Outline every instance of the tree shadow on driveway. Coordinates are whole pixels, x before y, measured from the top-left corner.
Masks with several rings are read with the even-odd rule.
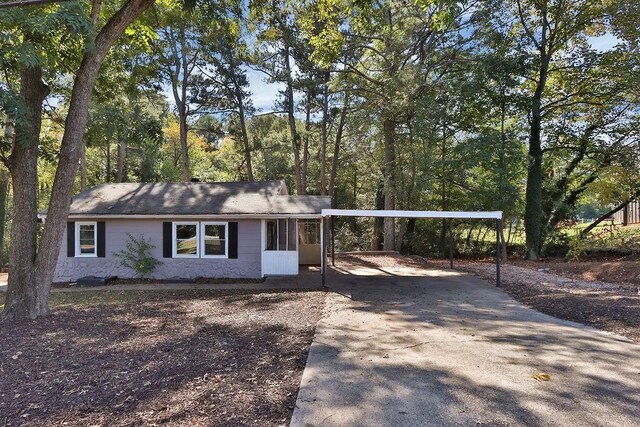
[[[640,347],[622,338],[548,316],[524,307],[500,290],[476,278],[462,274],[444,277],[430,272],[423,277],[330,275],[329,286],[336,291],[328,299],[324,317],[319,323],[306,367],[292,425],[392,425],[636,425],[640,415]],[[550,381],[538,381],[535,376],[542,373],[549,375]]]

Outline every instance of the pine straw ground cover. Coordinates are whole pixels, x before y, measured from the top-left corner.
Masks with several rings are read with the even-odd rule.
[[[502,287],[510,296],[524,304],[541,312],[559,318],[593,326],[597,328],[624,336],[633,341],[640,342],[640,291],[637,285],[614,280],[607,282],[596,279],[588,274],[588,266],[582,266],[584,271],[581,276],[551,267],[546,263],[527,263],[519,261],[510,262],[502,266]],[[495,265],[492,261],[484,262],[457,260],[454,263],[455,268],[481,277],[495,284]],[[433,267],[448,268],[448,261],[430,260],[425,265]]]
[[[324,304],[324,292],[278,292],[250,293],[233,291],[121,292],[52,293],[53,315],[43,320],[23,322],[7,320],[0,323],[0,426],[36,425],[59,426],[131,426],[150,425],[230,426],[247,425],[270,426],[288,424],[295,402],[310,343]]]

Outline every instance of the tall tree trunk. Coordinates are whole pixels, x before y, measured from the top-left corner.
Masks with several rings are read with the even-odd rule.
[[[286,89],[285,93],[288,121],[291,138],[294,157],[294,172],[296,184],[296,190],[298,195],[303,195],[306,193],[306,189],[303,183],[301,168],[300,147],[301,143],[301,139],[296,127],[294,98],[293,89],[293,80],[290,62],[290,46],[286,44],[283,50],[284,69],[286,76]]]
[[[14,146],[8,162],[12,180],[14,215],[11,232],[11,243],[9,253],[9,278],[5,305],[3,314],[7,316],[26,317],[34,318],[40,315],[45,315],[49,312],[46,296],[41,293],[35,283],[36,275],[34,269],[37,246],[37,197],[38,175],[37,167],[39,138],[42,121],[42,107],[49,90],[42,80],[42,69],[35,67],[22,70],[20,77],[20,93],[26,108],[25,121],[16,123]]]
[[[408,255],[413,254],[414,240],[416,224],[416,218],[409,218],[407,222],[406,231],[406,237],[407,243],[404,247],[404,249]]]
[[[190,171],[190,164],[188,146],[188,130],[187,117],[184,106],[179,108],[179,118],[180,140],[180,154],[181,174],[183,182],[188,182],[191,180]]]
[[[526,186],[525,223],[526,245],[526,259],[536,261],[540,259],[541,239],[542,229],[542,182],[543,178],[542,165],[542,155],[540,137],[540,126],[539,119],[534,119],[532,126],[529,149],[529,161],[527,181]]]
[[[41,121],[42,103],[46,95],[46,89],[41,80],[42,72],[38,69],[27,69],[21,77],[21,91],[27,107],[27,124],[19,130],[16,126],[16,144],[9,159],[14,193],[14,217],[10,255],[11,267],[3,315],[35,318],[49,313],[48,299],[51,282],[54,275],[70,205],[80,154],[80,147],[86,128],[90,99],[98,73],[108,51],[130,23],[152,4],[154,0],[128,0],[107,22],[95,39],[94,49],[86,51],[76,75],[72,91],[60,149],[58,166],[56,170],[46,221],[39,244],[36,250],[37,210],[37,144]]]
[[[111,183],[111,144],[110,139],[107,143],[106,150],[106,156],[105,177],[105,182],[109,183],[110,181]]]
[[[126,158],[127,144],[125,136],[121,136],[117,146],[117,164],[116,179],[116,183],[120,183],[124,182],[125,178],[125,170]]]
[[[348,92],[345,96],[344,103],[340,115],[338,126],[336,132],[333,155],[329,183],[329,194],[331,197],[332,208],[336,208],[336,179],[339,160],[339,152],[345,124],[349,101]]]
[[[395,141],[395,133],[396,127],[395,122],[389,119],[383,119],[383,126],[384,148],[384,163],[383,167],[384,183],[384,210],[395,210],[396,183],[395,182],[396,164]],[[395,222],[395,218],[384,218],[384,251],[392,251],[396,249],[395,242],[396,237]]]
[[[309,149],[309,145],[311,129],[311,113],[312,107],[311,94],[311,90],[309,90],[307,96],[307,101],[305,107],[305,134],[301,160],[302,164],[301,169],[301,173],[302,187],[306,189],[308,185],[308,165],[310,156]]]
[[[245,159],[245,165],[247,172],[247,177],[250,182],[254,181],[253,169],[252,164],[252,158],[248,134],[246,124],[245,112],[244,103],[244,98],[242,93],[242,89],[236,85],[235,87],[236,97],[238,105],[239,118],[242,136],[244,153]]]
[[[524,216],[525,224],[526,246],[526,259],[536,261],[540,259],[541,241],[543,220],[542,203],[542,193],[543,175],[542,164],[543,156],[541,144],[541,124],[542,120],[541,101],[542,89],[540,88],[534,97],[531,115],[531,125],[529,141],[528,158],[528,170],[526,186],[525,212]]]
[[[540,58],[536,87],[531,100],[529,145],[528,154],[528,170],[526,188],[524,222],[525,220],[526,252],[526,259],[534,261],[539,260],[542,246],[543,209],[542,204],[543,168],[543,156],[541,134],[543,113],[542,108],[542,100],[547,80],[550,61],[553,52],[548,41],[548,33],[551,29],[547,19],[548,4],[543,2],[541,6],[543,21],[540,41],[537,45]]]
[[[378,251],[382,249],[382,242],[384,238],[384,219],[379,217],[375,217],[374,220],[373,234],[372,238],[371,249],[373,251]],[[380,181],[376,192],[375,209],[379,210],[384,209],[385,204],[384,187],[384,181]]]
[[[320,156],[321,157],[320,190],[321,195],[327,194],[326,177],[326,152],[328,140],[328,125],[329,103],[329,90],[328,85],[330,77],[329,70],[324,72],[322,111],[322,136]]]
[[[440,190],[441,208],[444,211],[448,210],[448,205],[446,181],[448,174],[446,160],[447,162],[447,124],[445,119],[442,128],[441,161],[441,186]],[[446,255],[447,233],[447,220],[442,218],[440,232],[439,247],[440,257],[444,258]]]

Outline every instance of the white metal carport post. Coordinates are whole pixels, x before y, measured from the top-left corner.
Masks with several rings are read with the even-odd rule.
[[[475,212],[471,211],[413,211],[391,210],[359,210],[337,209],[323,209],[321,213],[322,217],[322,261],[321,265],[322,285],[326,286],[327,251],[326,247],[328,239],[326,238],[327,222],[327,217],[331,218],[337,216],[364,217],[417,218],[465,219],[496,219],[496,286],[501,287],[500,269],[501,245],[502,211],[479,211]]]
[[[321,237],[321,266],[322,286],[326,288],[326,279],[327,257],[327,252],[326,248],[327,244],[327,218],[324,214],[322,217],[321,230],[322,228]]]

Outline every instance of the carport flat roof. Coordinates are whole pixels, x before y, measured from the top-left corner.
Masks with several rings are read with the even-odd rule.
[[[322,209],[321,213],[323,217],[332,216],[372,217],[410,218],[424,218],[479,219],[502,219],[502,211],[419,211],[397,210],[361,210],[339,209]]]

